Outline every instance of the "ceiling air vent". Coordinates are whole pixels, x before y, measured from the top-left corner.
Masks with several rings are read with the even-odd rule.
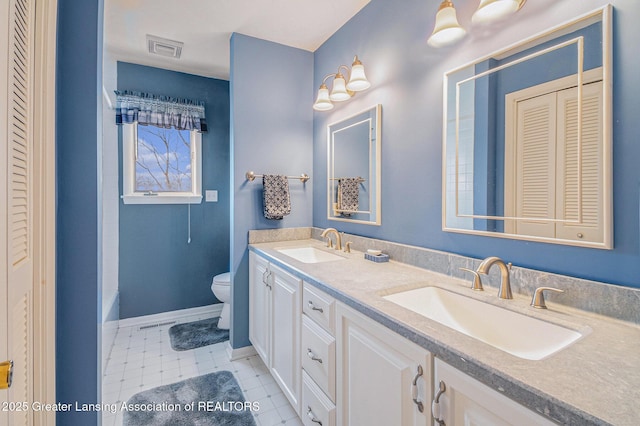
[[[150,53],[172,58],[179,59],[181,54],[182,48],[184,43],[155,36],[147,34],[148,49]]]

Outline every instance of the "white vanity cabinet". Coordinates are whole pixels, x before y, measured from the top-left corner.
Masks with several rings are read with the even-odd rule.
[[[343,304],[336,303],[337,382],[337,424],[345,426],[350,425],[397,425],[410,426],[431,424],[431,357],[429,352]]]
[[[252,253],[250,255],[250,289],[249,300],[250,316],[249,338],[258,353],[296,412],[300,415],[301,379],[300,342],[301,330],[301,303],[302,281],[279,267]]]
[[[498,426],[509,425],[554,425],[554,423],[515,402],[504,395],[483,384],[446,363],[436,358],[434,362],[434,399],[438,399],[438,403],[434,405],[434,416],[444,422],[447,426],[480,425],[494,425]],[[434,425],[438,425],[438,421],[434,421]]]
[[[305,426],[401,425],[405,426],[454,425],[553,425],[550,421],[431,355],[428,351],[322,291],[250,251],[249,339]],[[441,381],[444,389],[439,393]]]

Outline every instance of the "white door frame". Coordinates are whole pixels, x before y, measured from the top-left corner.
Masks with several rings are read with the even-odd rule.
[[[56,306],[55,255],[56,233],[55,197],[56,157],[55,140],[56,70],[57,0],[36,0],[36,9],[34,90],[34,136],[38,142],[34,154],[34,178],[39,209],[34,212],[34,228],[36,233],[34,243],[34,333],[34,401],[55,403],[55,378]],[[34,424],[43,425],[55,425],[55,412],[51,411],[34,412]]]

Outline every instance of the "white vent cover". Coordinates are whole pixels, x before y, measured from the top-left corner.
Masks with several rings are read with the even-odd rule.
[[[148,46],[149,53],[179,59],[181,54],[182,48],[184,43],[177,41],[166,39],[159,37],[147,34],[147,38]]]

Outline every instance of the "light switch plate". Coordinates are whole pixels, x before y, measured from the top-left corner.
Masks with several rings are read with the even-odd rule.
[[[216,190],[206,190],[205,193],[205,201],[208,202],[217,202],[218,200],[218,191]]]

